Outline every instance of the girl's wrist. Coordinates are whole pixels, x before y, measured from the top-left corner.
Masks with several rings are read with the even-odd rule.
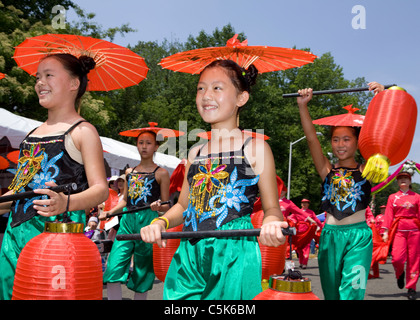
[[[167,218],[163,217],[158,217],[154,219],[153,219],[150,224],[153,224],[161,221],[163,222],[162,226],[164,226],[165,230],[167,230],[169,226],[169,220]]]

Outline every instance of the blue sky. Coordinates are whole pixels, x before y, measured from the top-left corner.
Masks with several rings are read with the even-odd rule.
[[[313,53],[319,56],[330,51],[337,64],[343,68],[345,78],[365,77],[367,81],[377,81],[383,84],[395,83],[403,87],[420,103],[420,18],[420,1],[414,0],[391,1],[387,0],[304,0],[297,1],[269,0],[223,0],[203,1],[181,0],[177,1],[163,0],[144,1],[138,0],[92,0],[86,1],[72,0],[87,12],[92,12],[96,14],[94,21],[105,28],[120,26],[127,23],[137,31],[123,37],[117,36],[113,42],[122,45],[134,45],[139,41],[157,41],[161,43],[164,39],[185,42],[189,35],[197,36],[201,29],[210,34],[217,28],[221,28],[230,23],[237,33],[244,32],[248,40],[248,45],[263,45],[285,47],[310,48]],[[407,158],[420,163],[420,113],[419,111],[416,131],[411,150]],[[354,29],[354,22],[365,22],[365,28]],[[75,21],[75,15],[71,11],[67,13],[67,21]],[[365,13],[358,11],[352,12],[353,6],[363,6]],[[416,173],[414,181],[420,183],[420,176]]]

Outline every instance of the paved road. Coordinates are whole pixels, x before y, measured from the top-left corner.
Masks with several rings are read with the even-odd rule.
[[[392,265],[389,258],[385,265],[379,265],[380,273],[380,278],[368,280],[365,298],[365,300],[407,300],[406,294],[407,290],[398,288],[396,282]],[[313,293],[322,300],[324,299],[320,283],[318,268],[318,262],[316,258],[311,258],[309,261],[308,268],[304,270],[298,269],[304,277],[308,277],[311,281]],[[163,283],[156,279],[153,289],[149,291],[147,299],[150,300],[162,300],[162,295]],[[123,300],[132,300],[134,295],[132,291],[123,286]],[[104,299],[107,299],[106,290],[104,288]],[[420,301],[420,292],[418,298]]]

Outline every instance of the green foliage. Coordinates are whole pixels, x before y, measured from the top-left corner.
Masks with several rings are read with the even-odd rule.
[[[198,76],[164,70],[158,64],[162,58],[180,51],[212,46],[223,46],[237,31],[229,24],[220,29],[216,28],[210,35],[200,30],[197,36],[190,35],[185,43],[162,41],[161,43],[140,41],[129,48],[144,58],[149,68],[147,78],[138,85],[121,90],[106,92],[90,92],[85,95],[80,114],[97,127],[99,134],[129,143],[134,140],[118,135],[120,131],[144,126],[148,126],[148,122],[158,122],[158,126],[178,129],[179,121],[186,121],[189,131],[198,128],[209,130],[209,126],[203,122],[196,110],[195,95]],[[311,87],[317,90],[352,87],[366,85],[364,77],[350,80],[344,78],[342,68],[334,62],[332,55],[328,52],[319,56],[314,63],[298,68],[264,74],[260,75],[245,110],[240,113],[240,126],[247,129],[263,129],[270,138],[268,142],[272,148],[276,163],[277,173],[286,183],[288,171],[289,144],[303,136],[296,100],[282,98],[283,93],[295,92],[300,88]],[[13,56],[14,48],[26,38],[48,33],[68,33],[103,38],[112,41],[117,33],[124,34],[135,31],[126,25],[105,30],[94,21],[95,14],[85,12],[69,0],[59,3],[66,8],[72,8],[77,12],[78,21],[67,22],[67,29],[54,30],[51,25],[51,10],[55,3],[51,1],[43,1],[41,5],[34,1],[16,0],[0,0],[0,46],[0,72],[6,73],[7,77],[0,81],[0,99],[1,107],[27,117],[43,121],[47,114],[38,104],[38,99],[33,89],[34,79],[16,66]],[[293,146],[292,158],[291,199],[298,203],[303,197],[311,199],[311,209],[318,211],[321,180],[316,172],[306,144],[304,140]],[[313,119],[324,117],[345,112],[342,107],[352,104],[364,113],[371,98],[371,94],[363,93],[316,96],[310,104],[310,112]],[[327,128],[317,126],[317,130],[324,135],[320,140],[326,154],[330,150]],[[239,32],[239,40],[243,41],[247,36]],[[189,147],[197,141],[188,141]]]

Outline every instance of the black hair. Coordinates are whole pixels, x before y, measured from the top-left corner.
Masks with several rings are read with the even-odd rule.
[[[360,131],[361,131],[361,127],[346,126],[353,132],[353,133],[357,140],[359,139]],[[330,139],[332,138],[334,130],[340,126],[331,126],[330,129]]]
[[[160,143],[162,136],[159,134],[158,136],[157,133],[152,130],[146,130],[141,132],[140,132],[136,139],[136,143],[137,145],[140,136],[145,133],[151,133],[149,134],[153,135],[155,142],[158,145],[160,145]]]
[[[216,67],[221,67],[225,69],[229,76],[236,89],[240,92],[247,91],[249,94],[251,91],[251,87],[256,83],[256,79],[258,75],[258,70],[253,64],[248,67],[248,70],[241,67],[235,62],[231,60],[215,60],[204,68],[202,72],[208,69]]]
[[[73,55],[66,53],[56,53],[45,56],[43,59],[50,58],[54,58],[61,62],[65,69],[70,72],[71,76],[79,78],[80,84],[76,98],[75,105],[76,109],[80,107],[81,99],[85,92],[87,88],[88,82],[87,74],[96,67],[96,63],[93,58],[83,55],[78,58]]]

